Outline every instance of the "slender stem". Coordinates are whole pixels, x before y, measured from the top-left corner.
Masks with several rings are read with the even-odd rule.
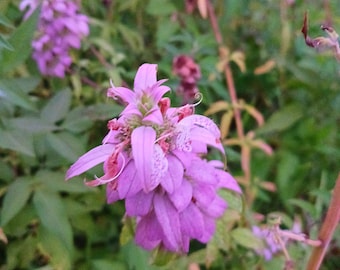
[[[319,247],[315,247],[309,259],[308,264],[306,270],[318,270],[320,267],[326,253],[328,247],[333,235],[336,228],[340,220],[340,174],[339,172],[336,182],[335,187],[333,191],[332,197],[327,213],[326,217],[322,226],[319,233],[319,239],[323,243]]]

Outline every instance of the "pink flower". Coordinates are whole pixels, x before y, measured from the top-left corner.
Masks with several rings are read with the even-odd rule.
[[[216,148],[224,155],[224,149],[220,141],[220,134],[219,130],[212,120],[204,116],[193,114],[194,107],[189,105],[178,108],[170,107],[170,99],[161,97],[171,89],[161,84],[166,80],[157,81],[156,76],[157,65],[151,64],[144,64],[138,69],[134,83],[134,90],[122,87],[111,87],[108,91],[108,96],[119,99],[127,105],[118,119],[111,119],[108,124],[109,131],[103,140],[103,144],[91,150],[78,159],[70,168],[66,175],[66,179],[76,176],[99,164],[104,163],[104,176],[85,183],[90,186],[106,184],[107,196],[107,202],[112,203],[118,200],[125,200],[126,216],[135,217],[137,222],[135,239],[137,244],[147,249],[159,247],[175,252],[188,252],[190,239],[194,239],[206,243],[211,237],[215,229],[215,220],[222,215],[227,206],[226,202],[216,194],[219,188],[227,188],[241,194],[239,186],[231,175],[221,169],[217,161],[209,162],[200,157],[208,152],[208,146]],[[195,223],[191,222],[194,217]]]

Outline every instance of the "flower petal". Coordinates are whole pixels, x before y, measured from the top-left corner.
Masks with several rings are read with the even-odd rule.
[[[124,199],[128,197],[133,196],[143,189],[142,188],[139,177],[138,179],[138,174],[136,169],[134,160],[130,160],[117,180],[119,181],[118,185],[117,190],[121,199]]]
[[[154,145],[156,137],[156,133],[154,129],[150,127],[141,126],[132,131],[131,137],[132,153],[135,163],[136,168],[144,191],[147,192],[151,191],[155,187],[151,180],[152,168],[152,161],[154,149]]]
[[[118,98],[122,100],[123,102],[128,103],[134,103],[135,97],[135,93],[129,89],[124,87],[112,87],[108,89],[107,94],[108,97],[113,97],[111,98],[116,99]]]
[[[184,211],[180,213],[180,217],[181,227],[182,233],[187,235],[191,238],[199,239],[203,235],[204,231],[204,221],[203,216],[200,210],[192,203],[184,210]]]
[[[66,174],[66,180],[78,175],[103,162],[110,157],[116,147],[112,144],[105,144],[96,147],[91,150],[79,158],[69,169]]]
[[[156,78],[157,72],[157,65],[155,64],[144,64],[139,67],[139,68],[136,74],[134,82],[134,89],[136,93],[140,92],[154,85],[157,81],[157,76]]]
[[[182,163],[174,156],[170,154],[170,155],[167,156],[168,164],[168,170],[166,174],[162,179],[161,182],[162,187],[169,193],[173,193],[175,189],[176,189],[181,185],[183,177],[184,171],[184,169]]]
[[[174,206],[173,206],[171,202],[165,195],[155,194],[154,201],[154,205],[155,211],[158,221],[161,226],[164,235],[166,239],[165,243],[169,249],[169,250],[177,252],[183,250],[183,246],[182,237],[180,229],[180,225],[178,213]]]
[[[192,199],[193,190],[192,186],[187,180],[183,180],[182,183],[183,184],[172,193],[168,195],[173,204],[177,210],[179,212],[183,211],[190,203]]]
[[[216,169],[216,173],[218,180],[219,178],[219,182],[218,186],[222,188],[226,188],[234,191],[238,193],[242,194],[242,191],[236,180],[227,172],[222,170]]]
[[[162,229],[153,211],[150,214],[141,218],[137,223],[135,237],[135,242],[147,250],[151,250],[158,246],[164,237]]]
[[[108,204],[114,203],[115,202],[121,199],[119,196],[118,192],[116,188],[117,184],[114,180],[106,185],[106,199]]]
[[[151,207],[154,194],[153,192],[146,193],[143,191],[141,191],[135,195],[125,199],[125,203],[126,211],[127,215],[132,216],[144,216],[150,212]]]

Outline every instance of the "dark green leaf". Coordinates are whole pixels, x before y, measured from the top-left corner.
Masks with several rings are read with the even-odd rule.
[[[249,229],[245,228],[237,228],[232,231],[231,232],[231,236],[234,240],[235,242],[244,247],[253,249],[255,250],[264,248],[264,246],[263,241],[254,236],[254,234]]]
[[[1,35],[0,36],[0,50],[1,48],[1,47],[6,49],[12,51],[14,50],[13,46]]]
[[[42,133],[51,132],[57,129],[59,127],[54,126],[53,124],[48,122],[44,119],[44,120],[37,118],[31,117],[27,117],[23,117],[13,118],[8,120],[8,127],[14,129],[16,129],[24,131],[31,133]]]
[[[91,262],[92,268],[90,269],[99,270],[113,270],[111,269],[118,270],[128,270],[127,266],[124,264],[120,262],[114,261],[105,260],[101,260],[97,259],[98,260],[92,260]]]
[[[294,105],[289,105],[274,113],[267,121],[263,126],[256,130],[256,132],[258,135],[267,133],[276,132],[284,130],[288,128],[298,121],[303,115],[303,113],[300,106],[296,105],[292,104]]]
[[[31,52],[32,47],[31,42],[35,31],[39,16],[40,10],[38,7],[33,13],[27,20],[22,22],[20,26],[16,29],[12,35],[7,41],[14,47],[14,51],[2,51],[2,62],[0,68],[1,72],[7,72],[11,70],[16,67],[27,59]]]
[[[40,240],[42,250],[44,254],[48,254],[50,259],[49,265],[50,263],[53,267],[53,269],[60,269],[71,270],[72,268],[71,254],[68,249],[65,245],[60,237],[49,230],[44,228],[40,228],[38,235],[38,239]]]
[[[93,191],[94,190],[90,188],[85,185],[81,179],[81,178],[76,179],[76,178],[71,181],[65,181],[65,174],[60,172],[55,172],[49,171],[45,170],[47,171],[40,171],[36,174],[34,178],[48,189],[48,190],[56,192],[60,191],[71,192],[80,193]]]
[[[60,239],[64,246],[67,248],[68,252],[72,252],[73,248],[72,239],[72,231],[71,226],[68,220],[62,201],[59,196],[55,193],[49,192],[43,189],[39,189],[34,192],[33,200],[34,206],[41,222],[44,227],[56,237]]]
[[[36,110],[34,105],[32,101],[29,98],[29,97],[21,87],[15,80],[1,80],[0,83],[0,99],[4,99],[12,103],[21,107],[29,110],[34,111]]]
[[[77,144],[81,143],[80,142],[74,139],[70,140],[72,138],[70,134],[68,137],[70,138],[67,138],[60,133],[56,134],[50,133],[46,136],[47,141],[54,151],[55,151],[62,157],[72,162],[73,162],[78,159],[79,156],[79,152],[75,149],[76,146],[79,150],[79,146]]]
[[[159,16],[165,16],[173,14],[173,11],[174,13],[176,9],[172,1],[168,0],[150,0],[146,8],[146,12],[150,14],[150,15]],[[164,28],[163,31],[167,31],[167,28]]]
[[[1,136],[0,137],[0,148],[8,149],[16,151],[30,156],[34,156],[33,142],[33,138],[28,134],[23,133],[22,131],[16,130],[2,130],[0,129]]]
[[[1,226],[3,226],[7,224],[25,205],[30,195],[32,190],[30,184],[31,182],[26,179],[19,179],[21,180],[17,180],[10,185],[5,195],[1,213]]]
[[[53,96],[44,108],[42,109],[41,114],[42,119],[44,119],[48,122],[52,123],[56,123],[58,121],[63,119],[67,114],[68,113],[71,101],[71,92],[68,88],[64,90],[59,92],[54,96]]]

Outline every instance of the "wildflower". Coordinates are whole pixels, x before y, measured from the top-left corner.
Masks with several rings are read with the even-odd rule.
[[[71,57],[69,54],[70,48],[75,48],[79,49],[81,44],[81,39],[89,34],[88,17],[78,12],[79,8],[76,1],[68,0],[60,0],[56,1],[50,0],[23,0],[20,5],[20,10],[28,9],[24,17],[26,19],[30,16],[35,9],[41,4],[41,11],[38,26],[38,32],[36,38],[32,41],[33,53],[33,57],[36,62],[42,74],[59,77],[64,77],[66,69],[71,65],[72,61]]]
[[[340,48],[338,39],[339,37],[338,33],[331,27],[322,25],[321,29],[327,33],[328,37],[321,37],[311,38],[308,34],[308,18],[307,13],[305,13],[304,18],[303,26],[301,30],[304,36],[305,42],[307,46],[315,48],[318,51],[332,50],[335,57],[339,62],[340,60]]]
[[[71,166],[66,175],[66,180],[84,172],[98,164],[103,163],[104,176],[85,183],[90,186],[106,185],[107,202],[112,203],[118,200],[125,200],[126,215],[136,218],[135,242],[147,250],[159,247],[177,253],[188,252],[190,239],[194,239],[206,243],[212,235],[215,229],[215,220],[222,215],[227,206],[226,202],[216,194],[219,188],[227,188],[241,194],[239,186],[230,174],[221,169],[219,161],[207,161],[201,158],[208,150],[208,146],[214,147],[224,154],[224,149],[219,139],[220,135],[219,130],[212,120],[204,116],[194,114],[193,105],[188,105],[178,108],[170,107],[170,100],[162,96],[171,89],[162,85],[166,80],[156,81],[157,64],[144,64],[138,70],[135,78],[133,90],[126,88],[113,86],[107,90],[108,96],[126,103],[126,107],[117,119],[113,119],[108,122],[109,133],[104,137],[102,145],[96,147],[81,157]]]
[[[199,91],[197,87],[197,81],[201,78],[201,74],[199,65],[195,63],[193,59],[189,56],[185,55],[180,55],[175,57],[173,61],[173,73],[181,78],[180,85],[177,90],[177,92],[183,99],[183,103],[190,103],[194,101]]]

